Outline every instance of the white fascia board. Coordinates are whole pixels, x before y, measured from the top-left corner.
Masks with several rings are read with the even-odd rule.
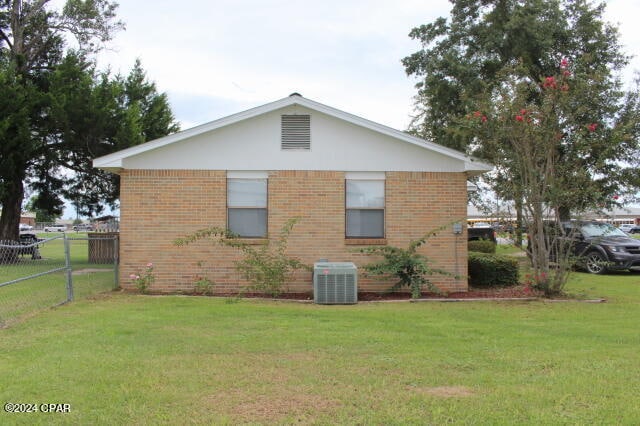
[[[487,163],[485,163],[470,157],[467,157],[467,161],[465,161],[465,172],[470,176],[476,176],[484,173],[493,170],[493,166]]]
[[[377,132],[421,147],[465,162],[465,171],[476,171],[482,173],[490,170],[494,167],[476,160],[459,151],[431,142],[392,128],[319,103],[302,97],[297,97],[299,101],[295,103],[326,114]]]
[[[238,113],[198,126],[163,137],[146,143],[129,148],[101,157],[94,159],[93,163],[94,167],[118,167],[122,168],[122,160],[126,158],[168,145],[175,142],[195,136],[247,119],[293,104],[289,97],[274,102],[257,107]]]
[[[160,147],[226,126],[263,114],[292,105],[299,105],[391,137],[464,162],[466,171],[473,175],[480,174],[493,169],[490,165],[477,161],[461,152],[414,136],[409,134],[308,99],[298,95],[293,95],[282,99],[238,113],[189,129],[105,156],[94,159],[93,166],[105,169],[119,169],[123,167],[122,160]]]

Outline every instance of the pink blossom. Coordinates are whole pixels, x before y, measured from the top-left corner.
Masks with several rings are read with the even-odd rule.
[[[150,262],[146,264],[147,268],[149,268],[153,267],[153,263]]]
[[[568,77],[571,76],[571,72],[567,70],[564,70],[562,74],[564,77]]]
[[[525,115],[527,114],[527,110],[525,109],[521,109],[520,112],[521,115]]]
[[[130,274],[129,277],[131,279],[138,279],[135,277],[138,277],[134,274]]]
[[[474,114],[475,117],[479,117],[483,114],[479,111],[475,111]]]
[[[487,120],[487,118],[484,114],[481,119],[482,122],[486,122]]]
[[[594,132],[597,128],[597,123],[593,123],[589,125],[588,124],[587,128],[589,131],[590,132]]]
[[[555,88],[556,88],[556,82],[554,77],[552,76],[545,78],[545,82],[543,83],[543,87],[546,88],[550,88],[548,87]]]
[[[515,117],[516,121],[522,122],[524,119],[525,118],[521,115],[516,115]]]
[[[563,68],[567,68],[569,63],[567,59],[565,58],[563,58],[560,63],[560,68],[565,69]]]

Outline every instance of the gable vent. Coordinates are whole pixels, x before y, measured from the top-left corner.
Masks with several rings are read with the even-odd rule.
[[[281,150],[310,150],[310,115],[282,115],[281,144]]]

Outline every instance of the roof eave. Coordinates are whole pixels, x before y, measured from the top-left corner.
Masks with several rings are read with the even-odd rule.
[[[491,170],[492,166],[478,161],[459,151],[417,137],[412,135],[317,102],[298,95],[292,95],[285,98],[222,118],[208,123],[129,148],[95,159],[93,163],[95,167],[116,172],[123,168],[123,159],[143,153],[191,137],[245,120],[269,112],[292,105],[300,105],[368,129],[421,147],[464,162],[465,166],[464,170],[471,176],[479,175]]]
[[[491,165],[468,157],[465,163],[465,171],[468,176],[478,176],[490,171],[494,168]]]

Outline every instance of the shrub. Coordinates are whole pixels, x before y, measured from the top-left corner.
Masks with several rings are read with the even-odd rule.
[[[209,295],[213,294],[213,288],[214,284],[211,280],[206,277],[201,277],[199,276],[194,284],[194,293],[202,295]]]
[[[469,286],[474,287],[501,287],[518,285],[518,264],[517,260],[509,256],[483,253],[469,252],[468,257]]]
[[[141,293],[146,294],[150,286],[154,283],[155,279],[153,272],[153,263],[149,262],[146,266],[144,273],[139,273],[131,274],[130,277],[136,287]]]
[[[495,254],[497,245],[493,241],[481,239],[482,240],[474,240],[468,242],[468,250],[473,252],[488,253]]]
[[[382,256],[383,260],[362,266],[366,274],[377,276],[393,276],[399,280],[392,286],[391,291],[394,291],[403,286],[409,287],[413,299],[420,298],[423,286],[427,286],[432,292],[440,293],[439,289],[430,282],[427,276],[435,274],[453,276],[449,272],[430,266],[431,260],[425,256],[417,252],[418,248],[427,242],[428,238],[445,228],[444,226],[430,232],[418,239],[411,241],[406,249],[392,246],[375,246],[359,249],[358,252],[370,255]]]
[[[252,283],[251,289],[260,292],[264,292],[276,298],[282,292],[287,281],[296,270],[302,269],[311,271],[311,267],[304,264],[299,260],[286,254],[288,238],[294,226],[300,219],[292,218],[285,223],[277,239],[271,238],[257,248],[239,238],[227,229],[216,227],[201,230],[183,238],[175,240],[174,244],[181,246],[210,237],[222,245],[239,249],[244,255],[243,259],[235,262],[236,269],[246,279]]]

